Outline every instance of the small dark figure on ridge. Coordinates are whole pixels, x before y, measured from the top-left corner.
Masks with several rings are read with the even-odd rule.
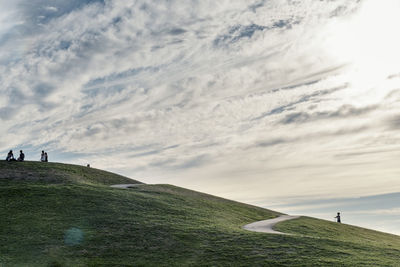
[[[43,150],[41,154],[41,160],[40,158],[41,162],[45,162],[45,153]]]
[[[45,162],[48,162],[48,155],[46,151],[45,154]]]
[[[10,150],[7,155],[6,161],[10,162],[11,161],[15,161],[15,160],[12,150]]]
[[[341,223],[341,219],[340,212],[337,212],[337,216],[333,218],[336,218],[338,223]]]
[[[20,154],[18,159],[16,160],[21,162],[24,161],[25,156],[22,150],[20,150]]]

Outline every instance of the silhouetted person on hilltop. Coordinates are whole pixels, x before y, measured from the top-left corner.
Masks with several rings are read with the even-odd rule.
[[[45,153],[43,150],[41,154],[41,160],[40,158],[41,162],[45,162]]]
[[[48,162],[48,155],[46,151],[45,154],[45,162]]]
[[[20,150],[20,154],[18,159],[16,160],[21,162],[24,161],[25,157],[25,156],[22,150]]]
[[[10,150],[7,155],[6,161],[10,162],[11,161],[15,161],[15,160],[12,150]]]
[[[341,219],[340,212],[337,212],[337,216],[333,218],[336,218],[338,223],[341,223]]]

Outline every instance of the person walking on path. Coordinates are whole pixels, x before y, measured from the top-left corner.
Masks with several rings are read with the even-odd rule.
[[[20,154],[18,159],[16,160],[21,162],[24,161],[25,156],[22,150],[20,150]]]
[[[341,223],[341,219],[340,212],[337,212],[337,216],[333,218],[336,218],[338,223]]]

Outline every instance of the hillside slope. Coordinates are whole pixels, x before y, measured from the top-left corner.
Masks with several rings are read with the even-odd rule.
[[[90,168],[76,165],[57,163],[48,163],[27,161],[25,162],[12,162],[0,161],[0,179],[11,179],[17,181],[42,182],[47,183],[72,183],[100,185],[105,185],[129,183],[134,184],[141,184],[141,182],[116,174],[94,168]]]
[[[303,234],[295,236],[283,236],[249,232],[242,229],[243,224],[275,217],[280,213],[168,185],[147,185],[141,184],[131,189],[115,189],[108,186],[113,183],[135,183],[124,177],[82,167],[69,165],[27,162],[26,164],[0,162],[0,266],[102,266],[106,265],[141,266],[268,266],[286,265],[307,266],[347,265],[352,266],[398,266],[400,259],[400,237],[309,218],[303,218],[278,225],[279,230]]]

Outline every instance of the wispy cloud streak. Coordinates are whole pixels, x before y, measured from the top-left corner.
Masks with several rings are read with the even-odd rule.
[[[369,50],[355,51],[354,34],[367,44],[377,36],[367,34],[369,27],[386,45],[391,36],[377,31],[378,26],[391,30],[390,21],[397,22],[396,17],[390,11],[382,23],[366,24],[371,9],[387,11],[399,8],[395,1],[378,6],[374,1],[262,1],[129,1],[121,0],[47,1],[0,1],[0,52],[0,150],[4,153],[11,148],[28,147],[32,151],[46,149],[57,159],[114,170],[148,182],[167,182],[238,199],[250,194],[277,196],[333,194],[338,195],[385,192],[399,183],[396,175],[399,170],[394,147],[398,142],[398,93],[399,85],[396,45],[381,46],[382,58],[375,46],[365,45]],[[364,153],[364,151],[384,151],[380,153]]]

